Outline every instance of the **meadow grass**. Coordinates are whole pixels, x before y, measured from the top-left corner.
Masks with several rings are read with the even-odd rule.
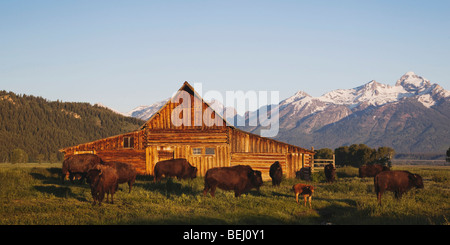
[[[202,196],[204,181],[201,177],[191,180],[164,179],[159,183],[154,183],[152,177],[139,176],[130,194],[127,184],[121,184],[115,196],[115,204],[104,203],[100,206],[92,206],[92,199],[88,184],[73,184],[68,181],[61,185],[59,177],[61,164],[0,164],[0,225],[20,224],[27,225],[98,225],[121,224],[190,224],[194,225],[225,224],[253,225],[264,224],[274,225],[281,224],[293,225],[338,224],[430,224],[434,225],[449,224],[450,210],[450,167],[411,166],[400,166],[393,169],[403,169],[423,176],[425,188],[420,190],[411,190],[400,200],[396,200],[391,192],[383,195],[383,207],[378,205],[373,186],[373,178],[358,179],[356,168],[346,167],[337,169],[337,182],[329,184],[324,182],[323,173],[315,173],[310,184],[315,186],[315,192],[312,201],[312,209],[296,203],[291,187],[296,183],[307,182],[294,179],[283,179],[281,186],[274,188],[268,180],[258,191],[254,190],[235,199],[233,192],[217,190],[215,198]]]

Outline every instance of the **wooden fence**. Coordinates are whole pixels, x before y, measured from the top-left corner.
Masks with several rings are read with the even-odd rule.
[[[332,163],[335,168],[335,156],[333,153],[333,158],[331,159],[314,159],[312,166],[312,172],[323,171],[324,167],[329,164]]]

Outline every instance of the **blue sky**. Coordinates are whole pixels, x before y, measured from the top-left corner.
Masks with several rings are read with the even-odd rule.
[[[337,88],[352,88],[373,80],[392,85],[406,72],[413,71],[450,90],[450,1],[418,0],[360,1],[158,1],[103,1],[87,0],[23,1],[1,0],[0,5],[0,90],[36,95],[52,100],[101,103],[125,113],[140,105],[147,105],[169,97],[186,81],[203,83],[203,91],[254,90],[280,91],[280,99],[287,98],[300,89],[316,97]]]

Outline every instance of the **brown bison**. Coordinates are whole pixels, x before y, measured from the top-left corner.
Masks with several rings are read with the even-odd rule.
[[[281,164],[277,161],[270,166],[269,174],[272,179],[272,185],[275,186],[279,186],[282,180],[282,169]]]
[[[136,177],[137,173],[135,167],[132,165],[127,163],[112,161],[114,162],[105,162],[104,165],[107,165],[114,168],[116,170],[118,177],[118,182],[119,184],[124,183],[128,183],[129,189],[129,194],[131,191],[133,183],[134,184]]]
[[[73,182],[74,176],[80,176],[81,181],[83,181],[89,169],[93,167],[98,164],[102,164],[103,160],[98,156],[94,154],[80,154],[74,155],[68,157],[63,161],[62,168],[62,173],[61,180],[64,184],[64,180],[68,174],[71,182]]]
[[[402,194],[414,187],[419,188],[424,188],[424,187],[421,175],[413,174],[407,171],[399,171],[384,171],[375,176],[374,181],[374,185],[377,198],[379,205],[381,205],[381,198],[382,194],[386,191],[390,191],[394,192],[396,198],[399,199],[401,198]]]
[[[304,167],[302,168],[298,171],[296,173],[296,178],[299,179],[307,181],[311,181],[311,178],[312,172],[310,167]]]
[[[335,171],[336,169],[332,163],[329,164],[324,167],[324,171],[326,179],[327,182],[330,183],[335,181]]]
[[[203,193],[204,197],[210,189],[211,196],[214,197],[215,195],[216,186],[224,190],[234,190],[235,194],[235,197],[239,197],[241,194],[246,192],[255,187],[259,192],[259,187],[263,185],[263,181],[261,176],[261,172],[253,170],[250,166],[246,165],[238,165],[231,167],[222,167],[212,168],[207,171],[205,177],[205,185]]]
[[[369,177],[374,177],[379,173],[383,171],[390,171],[390,168],[386,166],[384,166],[380,164],[374,164],[372,165],[364,165],[360,167],[359,168],[359,176],[360,178]]]
[[[298,204],[299,202],[298,197],[299,195],[303,195],[304,199],[304,204],[306,208],[306,205],[307,199],[308,197],[310,209],[311,207],[311,203],[312,195],[314,191],[314,187],[313,186],[299,183],[297,184],[295,184],[292,188],[295,193],[296,201]]]
[[[108,166],[99,164],[90,169],[87,174],[87,179],[91,189],[91,193],[94,200],[93,205],[94,205],[98,202],[99,207],[104,198],[105,192],[107,195],[107,203],[108,201],[108,194],[112,195],[111,196],[111,203],[115,203],[113,197],[118,188],[118,182],[119,176],[118,178],[117,171],[112,167]]]
[[[155,176],[154,181],[160,181],[163,175],[166,177],[177,177],[177,179],[184,179],[189,178],[193,179],[196,178],[197,168],[192,166],[186,159],[181,158],[179,159],[174,159],[157,162],[154,168],[154,174]]]

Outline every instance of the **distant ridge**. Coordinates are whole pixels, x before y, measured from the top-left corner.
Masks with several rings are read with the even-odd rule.
[[[63,155],[58,152],[58,149],[111,136],[136,130],[145,122],[138,119],[123,116],[101,105],[92,105],[88,103],[80,103],[60,102],[49,101],[41,97],[25,95],[17,95],[11,92],[0,91],[0,163],[10,161],[12,152],[17,149],[23,150],[27,155],[28,161],[34,162],[41,161],[62,161]]]

